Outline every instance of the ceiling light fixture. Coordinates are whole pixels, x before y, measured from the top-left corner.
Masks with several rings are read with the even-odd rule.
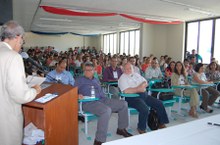
[[[63,22],[72,22],[72,20],[67,19],[63,19],[49,18],[40,18],[40,20],[52,21]]]
[[[210,16],[215,16],[215,14],[210,11],[202,9],[199,7],[198,7],[191,5],[187,4],[174,1],[168,0],[160,0],[160,1],[172,4],[179,6],[183,6],[187,8],[184,10],[186,10],[198,13],[203,14]]]
[[[160,1],[172,4],[180,6],[192,7],[190,8],[194,7],[192,8],[197,8],[197,7],[183,3],[178,2],[169,0],[160,0]]]
[[[215,15],[211,12],[209,11],[199,10],[201,9],[188,8],[187,10],[198,13],[203,14],[210,16],[214,16]]]

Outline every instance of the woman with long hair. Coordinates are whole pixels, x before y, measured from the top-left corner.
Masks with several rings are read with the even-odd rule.
[[[174,73],[172,73],[171,80],[171,85],[174,86],[185,85],[189,85],[186,74],[185,68],[182,62],[178,61],[179,62],[176,62],[174,69]],[[185,92],[183,93],[185,96],[189,96],[190,98],[190,108],[191,106],[189,113],[190,116],[194,118],[198,118],[197,111],[196,113],[196,108],[199,102],[199,96],[196,89],[194,87],[193,89],[188,89],[183,91]],[[179,88],[175,89],[175,94],[179,96],[181,95],[181,89],[177,89]]]
[[[208,106],[212,106],[217,98],[220,96],[220,93],[215,89],[211,86],[208,87],[203,89],[202,90],[202,104],[200,106],[201,109],[208,113],[212,113],[214,111]],[[202,63],[198,63],[195,67],[195,72],[193,76],[193,82],[200,84],[210,84],[214,83],[212,81],[208,81],[205,75],[204,70],[205,70],[203,65]]]

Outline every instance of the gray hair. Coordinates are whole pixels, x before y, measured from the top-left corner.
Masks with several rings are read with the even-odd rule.
[[[13,20],[6,22],[2,27],[0,33],[0,40],[3,41],[6,39],[12,39],[16,37],[17,36],[21,36],[19,35],[23,36],[24,34],[24,29],[15,21],[11,21]]]
[[[90,62],[86,62],[84,65],[84,67],[90,67],[94,68],[94,65]]]

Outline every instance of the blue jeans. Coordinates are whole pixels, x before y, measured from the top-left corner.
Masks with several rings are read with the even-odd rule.
[[[168,117],[167,116],[166,111],[161,101],[151,96],[149,96],[146,92],[144,93],[137,93],[141,96],[140,97],[134,98],[128,98],[124,99],[128,102],[128,106],[134,108],[139,112],[138,123],[138,129],[142,130],[146,130],[146,126],[148,118],[149,108],[150,107],[154,108],[157,112],[158,117],[159,121],[160,124],[164,124],[169,123]]]

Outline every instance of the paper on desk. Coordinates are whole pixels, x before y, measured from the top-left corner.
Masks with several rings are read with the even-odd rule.
[[[58,96],[57,94],[53,94],[47,93],[49,94],[46,94],[43,96],[35,100],[37,102],[41,103],[45,103],[49,101]]]
[[[31,75],[29,75],[26,79],[26,81],[29,87],[32,87],[36,85],[40,85],[44,82],[46,78],[42,77],[35,76]]]

